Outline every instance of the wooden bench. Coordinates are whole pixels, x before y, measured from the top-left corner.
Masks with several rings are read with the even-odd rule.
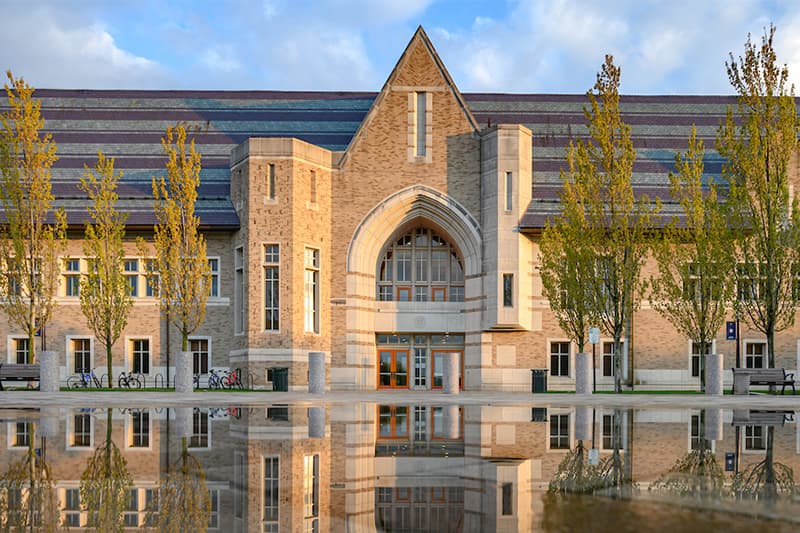
[[[734,380],[734,394],[749,394],[749,385],[755,385],[782,386],[781,394],[784,394],[786,385],[790,385],[794,394],[795,392],[795,385],[793,373],[786,373],[785,368],[732,368]]]
[[[734,409],[733,414],[732,425],[737,426],[783,426],[785,422],[794,420],[794,411],[774,411],[752,410],[740,410]]]
[[[2,382],[11,380],[16,381],[40,381],[40,364],[0,364],[0,390],[4,390]]]

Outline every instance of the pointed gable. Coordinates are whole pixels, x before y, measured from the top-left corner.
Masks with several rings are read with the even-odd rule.
[[[448,95],[459,112],[462,123],[458,125],[457,129],[469,128],[472,132],[477,132],[479,128],[476,121],[438,55],[423,28],[419,26],[388,78],[356,133],[353,137],[341,161],[343,166],[364,137],[368,134],[376,117],[385,112],[392,93],[405,93],[407,97],[408,132],[406,132],[409,154],[414,144],[423,144],[422,133],[414,128],[423,123],[428,127],[427,137],[431,137],[432,115],[437,112],[432,109],[432,95]],[[420,108],[425,110],[427,120],[417,120],[417,112]],[[427,138],[428,155],[427,162],[431,162],[430,151],[433,139]],[[426,95],[426,99],[419,95]]]

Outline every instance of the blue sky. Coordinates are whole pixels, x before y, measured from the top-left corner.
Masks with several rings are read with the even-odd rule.
[[[800,1],[711,0],[545,0],[439,0],[182,0],[3,0],[3,30],[0,34],[0,65],[37,87],[76,88],[290,90],[379,90],[417,26],[423,25],[462,92],[584,93],[591,85],[605,53],[612,53],[622,69],[622,92],[626,94],[730,94],[724,64],[730,52],[741,53],[748,33],[759,40],[769,22],[775,23],[778,58],[789,65],[792,80],[800,88]]]

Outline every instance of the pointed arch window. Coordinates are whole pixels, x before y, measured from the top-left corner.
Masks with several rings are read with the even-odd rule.
[[[464,300],[464,276],[463,261],[457,248],[451,244],[443,237],[430,228],[417,227],[401,236],[388,245],[378,266],[377,279],[377,297],[379,301],[459,302]]]

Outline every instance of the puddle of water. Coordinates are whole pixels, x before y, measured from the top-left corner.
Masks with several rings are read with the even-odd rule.
[[[580,406],[400,405],[361,403],[323,407],[292,404],[221,408],[172,408],[0,409],[1,443],[0,528],[46,529],[91,527],[106,532],[124,527],[165,531],[482,531],[795,531],[800,529],[800,503],[794,477],[800,463],[800,431],[793,411],[592,408]]]

